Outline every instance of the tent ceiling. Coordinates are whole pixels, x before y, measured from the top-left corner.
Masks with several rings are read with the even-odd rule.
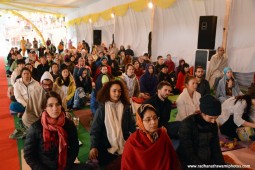
[[[98,2],[100,0],[32,0],[34,1],[28,0],[1,0],[0,3],[0,10],[16,10],[21,11],[40,12],[46,12],[60,14],[67,14],[82,7],[85,7],[94,3]]]

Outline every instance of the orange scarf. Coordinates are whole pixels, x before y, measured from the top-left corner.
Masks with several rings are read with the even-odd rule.
[[[138,125],[139,129],[143,131],[151,142],[154,143],[154,141],[149,133],[145,128],[143,124],[143,123],[142,119],[138,113],[137,111],[136,114],[136,124]]]
[[[50,149],[51,145],[51,143],[55,143],[58,148],[59,153],[58,158],[58,170],[62,170],[65,169],[67,160],[67,134],[63,127],[65,123],[65,114],[62,112],[58,118],[56,119],[50,117],[46,111],[45,110],[42,114],[41,122],[43,127],[43,132],[44,148],[46,151]],[[58,135],[54,135],[56,134],[51,132],[57,132]]]

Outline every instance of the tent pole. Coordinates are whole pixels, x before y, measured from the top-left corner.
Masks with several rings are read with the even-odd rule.
[[[233,1],[231,0],[226,0],[226,12],[224,20],[223,34],[222,45],[223,48],[226,49],[227,45],[228,32],[229,28],[229,20],[231,13],[231,9]]]
[[[150,31],[151,35],[150,33],[151,37],[149,38],[153,38],[152,37],[154,26],[155,11],[156,5],[153,5],[153,9],[152,7],[151,12],[150,25],[151,23],[150,27]],[[150,45],[150,47],[148,47],[148,51],[150,58],[151,61],[153,56],[152,55],[152,47],[153,43],[152,45],[152,39],[148,41],[151,41],[151,43],[149,43]]]

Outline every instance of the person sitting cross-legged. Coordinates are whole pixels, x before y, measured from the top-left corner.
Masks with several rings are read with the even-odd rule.
[[[174,149],[171,141],[167,133],[165,128],[158,128],[158,122],[159,118],[156,110],[152,105],[148,104],[142,104],[138,109],[136,116],[136,121],[139,128],[129,137],[124,146],[124,150],[123,152],[121,166],[121,170],[129,170],[133,169],[146,170],[150,169],[153,170],[180,170],[181,168],[177,155]]]
[[[220,147],[219,141],[218,128],[216,120],[221,113],[221,104],[219,100],[210,95],[204,95],[200,100],[200,107],[201,113],[191,115],[184,119],[181,124],[179,130],[179,136],[180,144],[177,150],[180,159],[184,170],[189,169],[188,165],[225,165],[225,164]]]
[[[222,103],[229,98],[233,96],[243,95],[243,94],[240,90],[238,83],[234,78],[233,73],[231,68],[227,67],[225,67],[223,71],[224,72],[224,76],[223,77],[219,82],[217,87],[216,96],[220,101]]]
[[[87,170],[93,168],[88,165],[84,164],[75,164],[74,162],[77,156],[78,156],[79,148],[78,136],[77,132],[76,127],[73,122],[66,117],[65,111],[62,106],[62,100],[60,96],[55,92],[52,91],[47,93],[45,99],[42,103],[42,107],[43,111],[41,116],[39,120],[32,124],[28,130],[27,135],[24,146],[24,157],[27,163],[31,169],[66,170],[75,170],[82,169]]]
[[[120,169],[121,156],[123,151],[125,142],[131,134],[136,130],[135,123],[132,113],[131,109],[128,95],[128,91],[126,87],[122,81],[117,80],[107,82],[98,93],[97,98],[100,104],[96,112],[94,117],[92,126],[90,131],[91,147],[89,154],[89,159],[92,160],[97,159],[100,166],[106,166],[106,168],[109,168],[110,164],[114,162],[114,165]]]
[[[12,113],[18,113],[18,117],[22,115],[24,112],[27,105],[28,99],[30,95],[30,92],[35,89],[40,87],[39,83],[31,77],[32,75],[31,71],[27,68],[26,67],[22,69],[20,73],[21,74],[21,78],[18,78],[14,85],[14,93],[15,99],[18,101],[10,103],[10,109]]]

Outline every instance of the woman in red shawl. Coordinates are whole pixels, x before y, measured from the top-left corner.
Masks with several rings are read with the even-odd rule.
[[[60,96],[55,92],[52,91],[46,94],[46,98],[42,104],[43,112],[41,118],[33,124],[32,124],[27,133],[26,139],[24,147],[24,157],[28,165],[33,169],[56,170],[72,170],[80,168],[86,169],[89,166],[85,164],[73,164],[78,154],[79,149],[79,145],[76,127],[73,122],[65,117],[65,113],[62,105],[62,101]]]
[[[173,147],[170,139],[167,134],[166,129],[162,128],[158,128],[158,121],[159,117],[157,117],[156,110],[152,105],[148,104],[142,104],[138,109],[136,115],[136,119],[139,129],[131,135],[125,144],[123,153],[122,157],[121,168],[123,170],[139,169],[140,170],[174,170],[181,169],[179,161]]]

